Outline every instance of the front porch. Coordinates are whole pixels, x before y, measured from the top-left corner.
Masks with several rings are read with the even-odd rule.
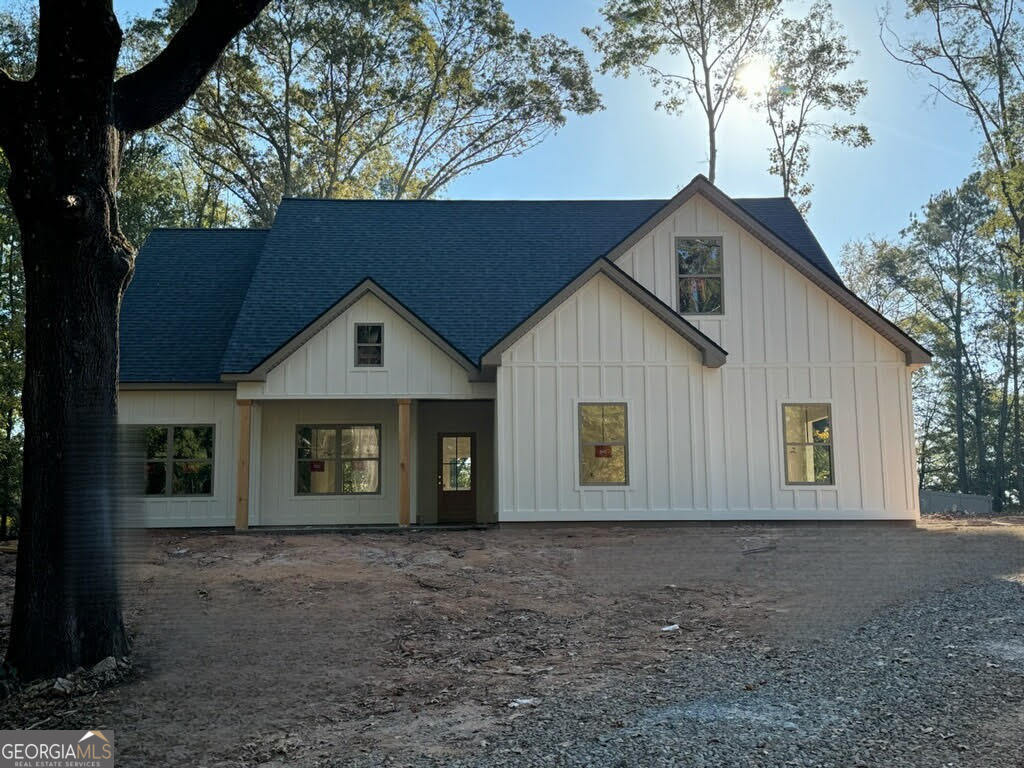
[[[487,399],[336,399],[266,399],[238,400],[238,446],[235,521],[237,531],[253,527],[460,525],[486,524],[496,521],[495,401]]]

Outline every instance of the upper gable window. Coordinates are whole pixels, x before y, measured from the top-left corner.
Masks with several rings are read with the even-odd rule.
[[[722,242],[721,238],[702,237],[676,237],[675,247],[678,275],[678,288],[679,296],[678,311],[682,314],[723,314],[723,285]]]
[[[377,323],[373,324],[355,324],[355,367],[381,367],[383,363],[383,324]]]

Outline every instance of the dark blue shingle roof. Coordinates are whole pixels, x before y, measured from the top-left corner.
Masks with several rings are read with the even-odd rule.
[[[223,362],[226,373],[250,370],[369,276],[474,363],[485,351],[592,262],[615,245],[662,206],[664,201],[529,202],[457,201],[347,201],[286,200],[281,204]]]
[[[841,283],[841,279],[811,230],[798,210],[791,200],[784,198],[733,198],[734,202],[771,231],[788,245],[802,255],[835,281]]]
[[[120,377],[122,382],[216,382],[220,380],[222,358],[267,233],[263,230],[161,230],[150,234],[138,256],[135,274],[123,300],[120,326],[121,346]]]
[[[345,201],[285,199],[270,231],[155,231],[140,254],[136,280],[129,289],[122,313],[122,381],[216,381],[220,373],[247,373],[367,278],[371,278],[474,363],[490,348],[599,257],[607,253],[664,206],[666,200],[572,201]],[[833,279],[839,278],[794,205],[785,198],[737,199],[739,205]]]

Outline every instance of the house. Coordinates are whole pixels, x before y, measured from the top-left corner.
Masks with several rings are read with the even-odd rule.
[[[700,175],[671,200],[585,201],[369,201],[285,200],[269,230],[157,230],[147,240],[122,308],[121,421],[145,429],[144,494],[129,524],[152,526],[230,526],[711,519],[757,520],[917,519],[918,509],[910,376],[931,354],[847,289],[793,204],[785,198],[731,199]]]

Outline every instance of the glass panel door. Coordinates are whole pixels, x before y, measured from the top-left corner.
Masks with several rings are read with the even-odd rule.
[[[443,491],[457,491],[466,492],[472,490],[472,461],[471,436],[443,436],[441,440],[441,459],[442,467],[441,478]]]
[[[474,462],[475,438],[473,434],[438,434],[438,522],[444,524],[471,524],[476,522],[476,503],[475,490],[476,478]]]

